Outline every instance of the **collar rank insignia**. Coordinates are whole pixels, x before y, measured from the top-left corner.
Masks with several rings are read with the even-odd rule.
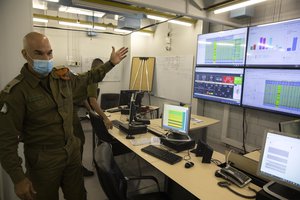
[[[5,103],[4,103],[0,111],[0,113],[6,114],[8,110],[7,104]]]

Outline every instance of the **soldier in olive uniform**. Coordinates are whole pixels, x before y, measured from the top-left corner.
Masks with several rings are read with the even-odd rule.
[[[112,123],[102,110],[98,104],[97,101],[98,96],[97,91],[98,87],[98,83],[93,83],[88,86],[87,91],[87,95],[88,99],[83,101],[75,102],[74,103],[73,113],[74,113],[73,117],[73,121],[74,135],[80,139],[81,143],[81,155],[83,155],[83,147],[85,143],[85,137],[83,129],[81,125],[80,118],[79,120],[78,113],[79,105],[83,103],[85,107],[86,107],[88,111],[93,110],[103,118],[103,121],[107,129],[112,129],[113,126]],[[100,59],[98,58],[97,58],[92,61],[91,69],[98,67],[99,67],[105,63]],[[94,175],[93,171],[91,171],[86,168],[82,165],[83,171],[83,175],[86,176],[92,176]]]
[[[81,166],[80,141],[74,136],[72,123],[73,119],[73,94],[78,94],[78,96],[86,97],[86,89],[89,84],[98,82],[102,80],[107,72],[126,57],[127,48],[122,48],[117,51],[113,48],[109,62],[88,72],[78,76],[71,74],[67,68],[53,69],[52,55],[52,51],[50,43],[47,37],[37,32],[31,32],[24,37],[24,48],[21,55],[28,61],[22,68],[20,74],[8,84],[0,94],[0,160],[3,167],[10,176],[15,186],[15,191],[19,198],[25,200],[58,200],[58,190],[61,186],[65,199],[70,200],[82,200],[86,199]],[[17,152],[18,144],[21,140],[24,144],[24,150],[26,169],[25,174],[21,165],[22,161]]]
[[[103,118],[103,121],[107,129],[112,129],[113,127],[113,125],[109,118],[107,117],[97,102],[98,95],[97,93],[98,83],[94,83],[89,85],[87,90],[88,102],[92,110],[93,110],[99,115]],[[93,69],[96,67],[103,65],[104,62],[101,59],[97,58],[93,60],[92,64],[91,69]]]

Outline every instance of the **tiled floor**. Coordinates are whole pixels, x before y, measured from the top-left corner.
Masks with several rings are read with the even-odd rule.
[[[82,125],[85,132],[86,142],[84,148],[83,161],[83,165],[90,170],[94,171],[94,176],[85,178],[85,188],[86,186],[88,200],[106,200],[107,198],[101,187],[97,178],[96,171],[92,163],[92,128],[88,120],[83,120]],[[160,182],[160,186],[163,186],[164,175],[160,172],[152,167],[136,155],[132,153],[132,154],[117,156],[116,160],[125,175],[139,175],[138,161],[140,163],[142,175],[153,175],[158,178]],[[136,188],[141,188],[142,192],[147,190],[151,190],[155,187],[148,183],[144,184],[140,184],[136,183],[137,184],[130,185],[129,190],[136,190]],[[223,152],[226,148],[226,146],[209,142],[209,143],[216,151]],[[62,194],[60,194],[61,199],[63,199]]]

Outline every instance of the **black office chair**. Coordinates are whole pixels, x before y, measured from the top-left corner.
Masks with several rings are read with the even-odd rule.
[[[98,145],[104,142],[110,143],[112,145],[113,151],[114,156],[120,155],[131,152],[132,151],[116,139],[110,135],[103,121],[103,118],[93,111],[90,111],[89,114],[90,119],[93,130],[93,150],[95,149],[96,145]],[[95,156],[93,151],[93,160],[95,163]],[[97,136],[98,141],[96,142],[95,136]]]
[[[99,181],[102,188],[109,200],[167,200],[169,199],[166,193],[159,191],[159,187],[158,182],[156,178],[152,176],[126,177],[125,177],[115,161],[113,155],[112,149],[110,144],[104,142],[96,147],[95,151],[96,161],[95,165]],[[139,194],[128,197],[127,194],[127,184],[129,181],[146,180],[151,180],[156,182],[158,188],[158,192],[155,192],[143,194]]]
[[[100,107],[104,110],[115,107],[119,106],[119,102],[120,94],[116,93],[105,93],[101,94],[101,102]]]

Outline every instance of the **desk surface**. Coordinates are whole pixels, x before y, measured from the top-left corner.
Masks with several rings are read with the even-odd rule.
[[[198,158],[191,154],[192,159],[190,160],[195,163],[194,167],[187,169],[184,167],[185,161],[182,161],[174,165],[170,165],[167,163],[149,155],[141,151],[140,149],[148,145],[133,146],[129,140],[125,139],[126,135],[118,129],[114,127],[113,129],[109,131],[113,136],[129,148],[135,153],[145,160],[153,166],[187,190],[200,199],[209,199],[213,200],[218,199],[226,199],[231,200],[240,199],[242,198],[234,194],[228,190],[220,187],[216,184],[220,181],[223,181],[223,179],[215,177],[215,172],[219,167],[213,163],[209,164],[205,164],[201,163],[201,158]],[[253,193],[245,187],[246,188],[239,188],[235,185],[231,185],[232,188],[241,193],[247,195],[253,195]],[[213,152],[213,158],[224,162],[225,158],[224,155],[217,152]],[[136,138],[140,138],[145,137],[149,138],[153,136],[150,132],[145,134],[135,135]],[[119,119],[121,115],[117,114],[113,114],[110,118],[113,119]],[[251,184],[252,187],[258,190],[260,189],[256,186]],[[182,156],[186,154],[186,152],[182,152],[178,155]]]
[[[194,130],[200,128],[204,128],[217,123],[220,121],[215,119],[205,117],[192,114],[191,116],[190,125],[190,130]],[[162,119],[160,118],[158,119],[153,119],[151,120],[151,124],[148,126],[155,128],[161,128]]]

